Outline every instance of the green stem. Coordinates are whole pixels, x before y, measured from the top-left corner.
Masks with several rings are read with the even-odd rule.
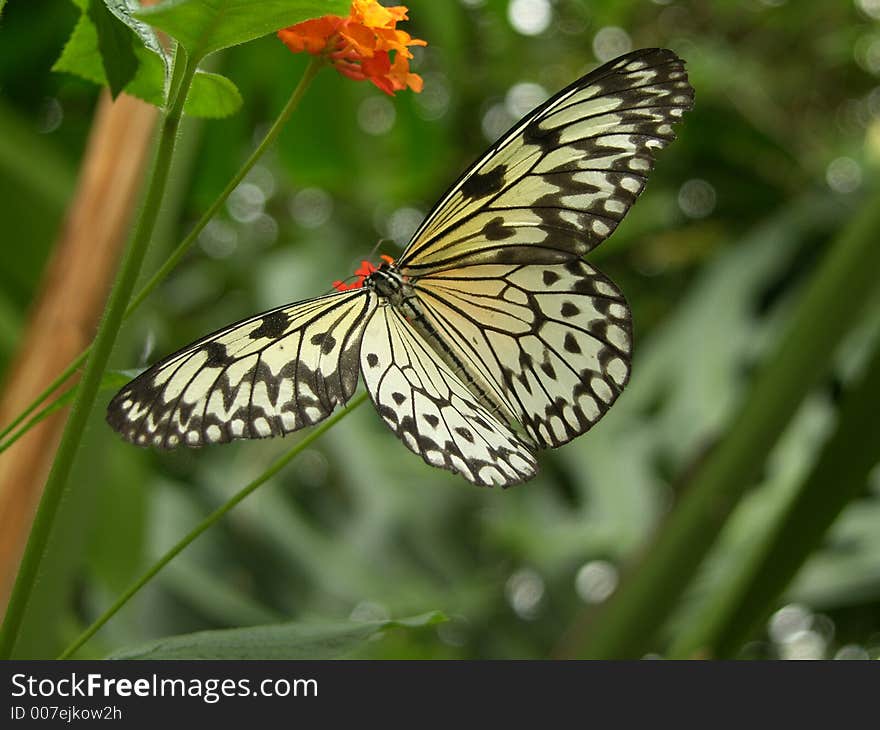
[[[310,62],[288,101],[261,142],[188,234],[175,249],[161,267],[151,277],[129,303],[124,315],[127,319],[166,277],[195,242],[202,231],[258,160],[274,142],[286,123],[298,106],[311,82],[324,63],[322,58],[314,58]],[[61,385],[67,380],[86,359],[93,345],[89,345],[31,404],[0,432],[0,439],[4,438],[37,408]],[[3,442],[0,451],[4,450],[27,430],[28,426],[15,435],[13,439]]]
[[[185,98],[197,66],[179,49],[174,66],[172,88],[180,88],[161,125],[149,184],[137,224],[116,278],[104,316],[99,326],[76,397],[48,478],[23,557],[0,635],[0,658],[11,658],[30,597],[37,580],[58,509],[68,489],[68,478],[108,360],[151,238],[164,192]]]
[[[136,581],[97,619],[69,646],[59,655],[58,659],[67,659],[82,646],[102,627],[137,593],[174,558],[227,513],[273,476],[335,424],[364,402],[367,397],[366,393],[362,393],[351,401],[349,405],[312,430],[288,452],[277,460],[265,471],[207,517],[169,550]]]
[[[638,657],[652,649],[652,639],[673,610],[740,498],[753,482],[770,451],[807,393],[827,370],[839,342],[858,321],[859,312],[877,286],[877,273],[880,269],[880,248],[876,240],[880,225],[880,196],[873,197],[832,245],[799,302],[789,326],[774,354],[766,359],[746,399],[727,430],[688,485],[684,495],[634,570],[616,593],[585,628],[588,632],[577,632],[566,651],[583,658],[620,659]]]
[[[0,444],[0,455],[10,447],[20,438],[32,428],[47,417],[67,404],[74,397],[76,390],[75,386],[68,389],[48,405],[40,410],[22,426],[23,427],[13,434],[5,441]]]

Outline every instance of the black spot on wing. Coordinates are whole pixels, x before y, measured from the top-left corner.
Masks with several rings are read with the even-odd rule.
[[[505,225],[504,220],[501,216],[497,216],[490,221],[483,227],[482,234],[488,240],[493,241],[502,240],[514,236],[516,232],[515,228]]]
[[[573,303],[569,301],[567,301],[562,304],[561,311],[562,316],[567,317],[571,317],[575,316],[580,313],[580,309]]]
[[[253,339],[265,338],[276,339],[282,336],[289,325],[290,319],[287,313],[280,310],[275,312],[270,313],[263,317],[259,327],[250,333],[250,338]]]
[[[561,277],[556,272],[549,270],[545,270],[542,275],[543,282],[547,287],[558,281]]]
[[[368,363],[371,368],[378,366],[378,356],[374,353],[368,353],[366,358]]]
[[[460,189],[461,194],[465,197],[473,199],[478,199],[495,193],[501,190],[504,184],[505,174],[507,169],[505,165],[499,165],[488,172],[484,173],[475,172],[463,183]]]
[[[216,341],[211,341],[202,346],[207,355],[206,366],[215,367],[223,367],[231,363],[233,358],[229,357],[225,346]]]
[[[566,351],[573,354],[581,354],[581,349],[576,339],[570,331],[565,336],[563,345]]]
[[[316,333],[310,340],[311,344],[321,347],[322,354],[328,354],[333,351],[336,344],[335,338],[328,333]]]
[[[525,144],[538,146],[545,151],[550,151],[560,145],[560,133],[558,129],[543,128],[540,123],[541,118],[527,125],[522,134],[522,138]]]
[[[424,419],[432,428],[436,428],[439,423],[439,419],[436,415],[432,414],[423,414]]]

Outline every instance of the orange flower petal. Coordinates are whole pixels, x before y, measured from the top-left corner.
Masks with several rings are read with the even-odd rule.
[[[291,51],[325,56],[340,74],[355,80],[369,80],[384,92],[392,95],[397,91],[409,88],[415,91],[421,91],[423,83],[419,75],[409,72],[409,60],[412,56],[409,46],[427,46],[425,40],[413,38],[404,31],[396,29],[397,22],[407,19],[407,8],[403,6],[384,7],[376,0],[353,0],[348,17],[328,16],[306,21],[279,31],[278,36]],[[394,55],[393,63],[389,55],[392,51]]]
[[[336,16],[326,16],[309,20],[279,31],[278,35],[288,48],[295,53],[304,51],[313,54],[319,54],[327,47],[328,41],[337,31],[339,26],[343,23],[343,19]]]
[[[362,25],[353,23],[347,23],[340,31],[340,36],[347,41],[353,50],[358,54],[364,57],[371,57],[374,52],[376,44],[376,35],[373,30]]]
[[[372,0],[353,0],[351,15],[366,26],[374,28],[392,27],[397,21],[407,19],[407,8],[403,6],[385,7]]]

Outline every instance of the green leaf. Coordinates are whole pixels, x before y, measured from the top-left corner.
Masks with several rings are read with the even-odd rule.
[[[140,10],[140,3],[136,0],[103,0],[109,10],[119,21],[127,26],[137,35],[145,47],[161,58],[165,66],[169,66],[169,61],[167,53],[152,28],[147,24],[133,16],[134,12]]]
[[[95,27],[102,66],[112,96],[114,100],[134,76],[138,67],[138,61],[135,54],[130,31],[108,8],[103,0],[89,0],[87,15]]]
[[[348,15],[350,0],[262,0],[258,3],[251,0],[167,0],[160,4],[140,10],[136,16],[168,34],[180,42],[192,59],[197,62],[210,53],[255,39],[308,19],[328,15]]]
[[[400,628],[420,628],[447,621],[442,613],[436,611],[404,619],[357,622],[352,621],[292,623],[200,632],[161,639],[114,652],[108,657],[114,659],[331,659],[347,656],[367,641],[387,629]]]
[[[108,83],[99,50],[99,38],[95,26],[87,14],[83,13],[61,55],[52,70],[71,73],[103,86]],[[186,103],[185,112],[192,116],[216,118],[230,115],[240,108],[242,101],[240,94],[232,81],[220,75],[198,71],[195,76]],[[143,45],[136,45],[134,51],[138,64],[135,75],[124,88],[125,92],[159,107],[164,104],[165,84],[165,58]]]
[[[880,460],[876,446],[880,439],[880,421],[876,418],[877,404],[880,400],[880,342],[878,342],[859,382],[853,384],[842,400],[836,430],[826,443],[818,460],[781,520],[765,538],[754,556],[733,575],[703,613],[677,642],[672,653],[678,657],[704,653],[722,658],[733,657],[777,605],[779,597],[807,560],[820,546],[837,517],[864,492],[870,472]]]
[[[85,11],[80,17],[60,56],[52,67],[53,71],[69,72],[96,83],[105,84],[106,79],[98,48],[98,36],[94,25]]]
[[[223,75],[201,71],[197,71],[184,108],[186,114],[196,117],[213,118],[225,117],[233,114],[238,111],[243,102],[239,90],[231,80]]]

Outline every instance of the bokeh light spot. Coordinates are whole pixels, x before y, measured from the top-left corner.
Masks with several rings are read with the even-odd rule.
[[[37,131],[41,134],[48,134],[54,132],[61,126],[64,117],[63,108],[59,100],[53,97],[48,97],[43,100],[38,117],[37,126]]]
[[[698,219],[707,217],[713,212],[716,204],[716,193],[714,187],[705,180],[695,178],[687,181],[681,187],[678,194],[678,204],[683,213],[690,218]]]
[[[629,52],[632,48],[632,42],[629,35],[621,28],[614,26],[607,26],[600,29],[594,37],[592,46],[594,54],[600,61],[605,62],[625,53]]]
[[[826,181],[830,188],[836,192],[844,194],[853,192],[859,188],[862,182],[862,173],[860,165],[852,158],[843,156],[835,159],[829,164],[826,170]]]
[[[768,632],[772,640],[777,643],[785,642],[798,633],[808,630],[812,623],[812,613],[805,607],[799,604],[789,604],[777,610],[771,617],[768,626]]]
[[[413,97],[417,113],[423,120],[432,121],[441,118],[448,112],[451,96],[447,76],[441,73],[423,73],[424,85],[423,92]]]
[[[226,208],[232,218],[238,222],[247,223],[253,222],[263,214],[266,198],[261,188],[250,182],[243,182],[233,190],[226,202]]]
[[[275,218],[267,213],[262,213],[251,225],[251,229],[257,242],[265,246],[269,246],[277,241],[279,233],[279,225]]]
[[[302,189],[290,198],[289,211],[294,221],[305,228],[318,228],[328,220],[332,212],[333,202],[329,194],[319,188],[312,187]]]
[[[423,219],[425,214],[416,208],[408,207],[396,209],[389,217],[386,225],[387,235],[399,245],[403,245],[408,242]]]
[[[481,127],[485,138],[491,142],[497,140],[507,129],[511,127],[516,118],[511,115],[507,109],[506,105],[502,103],[496,103],[489,107],[483,116],[481,123]]]
[[[552,18],[552,8],[549,0],[511,0],[508,6],[507,16],[512,27],[522,35],[532,36],[540,34],[550,25]]]
[[[604,602],[616,589],[618,581],[618,573],[616,567],[608,561],[600,560],[593,560],[583,565],[579,570],[575,579],[575,585],[576,591],[581,599],[588,604],[596,604]]]
[[[834,655],[834,660],[867,660],[871,658],[868,652],[864,647],[857,644],[847,644],[840,647]]]
[[[210,257],[219,259],[228,257],[236,250],[238,242],[238,234],[234,226],[226,221],[218,219],[212,219],[205,227],[199,235],[198,241],[200,246]]]
[[[275,194],[277,187],[277,182],[274,175],[269,168],[264,165],[256,164],[248,173],[245,179],[245,182],[253,184],[261,190],[266,200],[270,199]]]
[[[516,614],[521,618],[528,620],[536,618],[539,612],[541,602],[545,592],[545,587],[543,579],[535,570],[526,568],[518,571],[511,575],[506,584],[505,589],[507,600]]]
[[[780,645],[779,649],[781,658],[788,660],[816,660],[825,658],[826,640],[817,631],[810,630],[796,632]]]
[[[396,118],[396,111],[390,100],[384,96],[373,95],[363,100],[358,107],[357,114],[358,124],[364,132],[376,136],[386,134],[393,128]]]
[[[505,108],[513,119],[518,119],[522,117],[546,100],[549,96],[546,90],[539,84],[528,82],[520,82],[510,88],[505,97]]]

